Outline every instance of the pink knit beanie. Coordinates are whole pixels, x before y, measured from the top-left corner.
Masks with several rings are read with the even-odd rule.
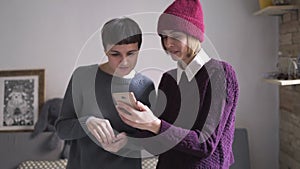
[[[164,30],[173,30],[183,32],[188,34],[203,42],[204,38],[204,22],[202,8],[200,3],[199,0],[175,0],[163,13],[159,18],[157,30],[159,35],[163,33],[160,33]]]

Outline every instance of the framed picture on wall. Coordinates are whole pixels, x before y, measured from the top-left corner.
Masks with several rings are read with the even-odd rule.
[[[44,92],[45,88],[44,84],[45,78],[45,69],[35,69],[33,70],[10,70],[0,71],[0,131],[14,131],[18,130],[22,131],[29,130],[33,130],[38,118],[38,114],[44,101]]]

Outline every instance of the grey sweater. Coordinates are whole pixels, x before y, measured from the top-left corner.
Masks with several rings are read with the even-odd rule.
[[[88,131],[85,123],[88,117],[93,116],[108,119],[116,133],[121,132],[126,132],[128,136],[133,135],[138,131],[122,122],[115,108],[111,93],[118,92],[133,91],[138,101],[139,100],[150,107],[149,96],[154,89],[154,84],[150,79],[140,74],[136,74],[133,79],[127,79],[113,76],[104,72],[98,68],[98,65],[91,65],[89,66],[81,67],[75,70],[69,83],[65,94],[60,116],[56,123],[56,127],[58,135],[62,139],[71,141],[71,145],[68,160],[67,169],[140,169],[141,167],[141,162],[140,158],[129,158],[120,156],[106,151],[98,144],[96,140]],[[139,152],[132,151],[127,153],[132,153],[139,154]],[[128,151],[124,148],[119,151]]]

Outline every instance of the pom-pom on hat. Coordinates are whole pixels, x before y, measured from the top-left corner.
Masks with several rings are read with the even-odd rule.
[[[202,7],[199,1],[200,0],[175,0],[163,13],[159,18],[158,22],[158,26],[157,28],[158,34],[162,34],[163,29],[164,30],[173,30],[183,32],[194,37],[200,41],[201,42],[203,42],[204,38],[204,23]]]

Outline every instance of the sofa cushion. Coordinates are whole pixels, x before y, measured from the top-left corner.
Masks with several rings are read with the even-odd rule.
[[[18,169],[64,169],[66,168],[67,160],[65,159],[60,159],[62,160],[48,161],[43,160],[41,161],[26,161],[21,163],[18,167]]]

